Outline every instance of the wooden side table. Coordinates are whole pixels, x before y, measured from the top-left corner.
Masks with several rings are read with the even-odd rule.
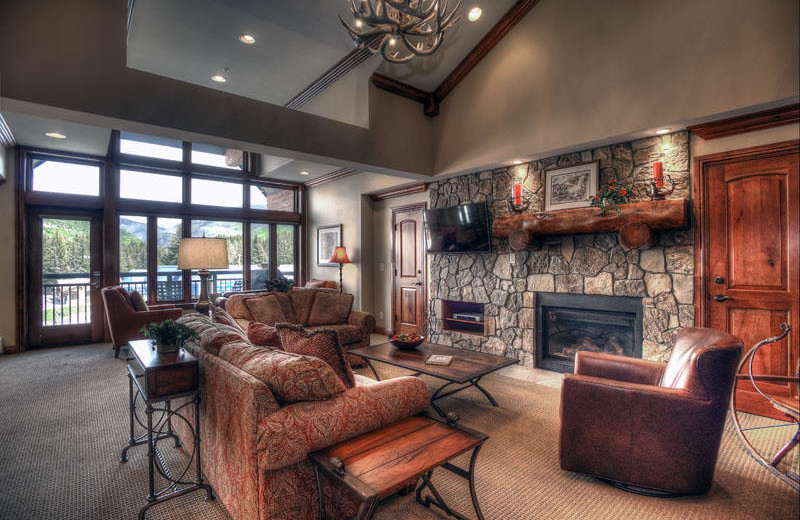
[[[198,360],[182,348],[177,353],[159,354],[155,349],[151,340],[130,341],[130,357],[128,365],[130,425],[130,438],[121,455],[120,463],[128,462],[127,453],[131,447],[148,444],[148,467],[149,489],[147,503],[139,511],[139,520],[144,520],[146,511],[154,505],[194,491],[205,490],[209,501],[214,498],[212,488],[203,479],[201,469],[199,407],[200,398]],[[172,420],[176,416],[189,427],[193,436],[193,450],[186,466],[174,477],[166,463],[158,443],[166,439],[173,439],[175,448],[180,446],[179,439],[173,430]],[[137,414],[136,401],[140,398],[145,404],[146,425]],[[155,474],[157,470],[168,483],[162,490],[155,490]],[[181,413],[189,406],[194,406],[194,425]],[[171,404],[171,400],[186,397],[192,398],[174,410]],[[183,480],[194,462],[196,474],[193,481]],[[147,432],[136,438],[135,423],[145,428]],[[157,418],[154,423],[154,413]]]
[[[425,507],[435,506],[447,514],[461,520],[468,520],[449,507],[430,480],[434,469],[441,467],[468,481],[471,499],[477,518],[484,520],[475,491],[474,469],[478,453],[488,436],[451,422],[445,423],[426,415],[419,415],[346,441],[326,449],[310,454],[315,470],[319,504],[319,519],[324,520],[330,518],[325,509],[321,472],[352,490],[363,501],[354,519],[363,520],[370,519],[378,501],[404,488],[408,483],[421,477],[422,481],[416,491],[416,500]],[[468,471],[449,463],[451,459],[470,450],[472,450]],[[428,495],[422,496],[427,489]]]

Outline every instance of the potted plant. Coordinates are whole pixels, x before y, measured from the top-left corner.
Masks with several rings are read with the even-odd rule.
[[[198,333],[186,325],[169,320],[158,323],[152,323],[142,328],[141,331],[144,335],[152,340],[158,353],[171,353],[176,352],[185,345],[187,341],[200,339]]]
[[[286,292],[290,291],[292,287],[292,283],[285,278],[281,276],[267,281],[265,283],[265,287],[267,291],[280,292]]]
[[[599,215],[604,217],[607,207],[612,207],[616,210],[617,214],[622,214],[619,205],[628,202],[630,195],[630,188],[626,185],[618,184],[618,180],[614,179],[602,184],[596,196],[592,197],[590,202],[591,206],[599,207],[601,211]]]

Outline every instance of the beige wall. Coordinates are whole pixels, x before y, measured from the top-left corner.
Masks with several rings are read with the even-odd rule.
[[[3,339],[3,346],[16,345],[16,292],[15,275],[16,269],[15,246],[15,219],[14,184],[13,149],[7,151],[0,145],[0,164],[4,164],[3,170],[6,175],[6,181],[0,185],[0,335]]]
[[[678,0],[670,1],[612,0],[593,2],[583,0],[542,0],[442,103],[441,114],[436,121],[437,148],[434,169],[438,174],[477,169],[518,158],[550,156],[563,149],[585,149],[595,142],[624,141],[623,137],[665,126],[679,128],[687,123],[737,110],[799,97],[798,2],[794,0]]]
[[[392,208],[399,207],[421,202],[429,202],[429,193],[427,189],[425,192],[390,199],[373,203],[373,218],[372,241],[374,252],[373,313],[376,319],[378,327],[382,327],[388,330],[391,326],[392,272],[393,265],[392,250]],[[379,269],[383,263],[383,270]],[[426,281],[431,277],[426,276]]]

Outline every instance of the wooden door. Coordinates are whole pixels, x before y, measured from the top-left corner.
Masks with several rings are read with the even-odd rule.
[[[793,331],[780,342],[762,349],[754,361],[754,373],[760,375],[793,376],[798,368],[798,350],[800,319],[800,199],[797,145],[779,151],[759,150],[743,155],[736,154],[718,161],[704,162],[702,177],[704,184],[704,218],[703,255],[705,259],[702,280],[702,324],[731,333],[741,338],[747,350],[760,340],[778,334],[780,323],[788,323]],[[736,404],[744,411],[782,418],[750,385],[739,382]],[[797,397],[797,384],[763,382],[762,388],[771,394],[789,398]]]
[[[103,340],[103,305],[100,293],[101,279],[101,268],[102,220],[97,212],[69,210],[41,210],[33,208],[28,211],[29,246],[27,270],[29,274],[27,341],[29,348],[88,343]]]
[[[393,209],[393,279],[392,330],[393,334],[410,333],[425,334],[426,322],[425,318],[426,294],[426,275],[422,210],[426,207],[423,203]]]

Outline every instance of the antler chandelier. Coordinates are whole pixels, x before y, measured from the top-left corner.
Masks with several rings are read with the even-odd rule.
[[[452,27],[458,19],[455,14],[460,6],[460,0],[453,9],[448,10],[447,1],[433,0],[349,0],[354,19],[353,27],[339,17],[357,46],[367,47],[373,53],[380,53],[388,62],[399,63],[408,62],[416,56],[425,56],[433,54],[441,44],[445,31]]]

